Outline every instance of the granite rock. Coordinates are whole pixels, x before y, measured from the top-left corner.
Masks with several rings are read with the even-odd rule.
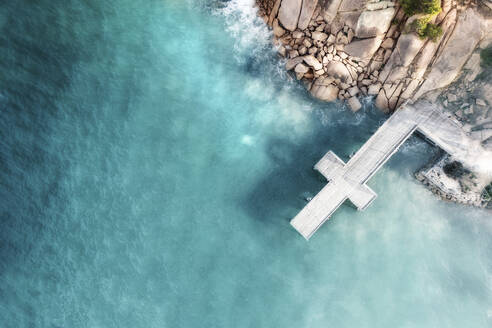
[[[279,10],[278,15],[278,19],[282,25],[282,26],[291,31],[294,31],[297,27],[299,17],[301,9],[302,4],[302,0],[282,0]]]

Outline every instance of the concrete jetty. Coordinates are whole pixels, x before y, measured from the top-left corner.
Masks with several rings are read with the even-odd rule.
[[[428,102],[420,102],[415,105],[406,104],[400,107],[371,137],[346,164],[330,150],[314,167],[318,171],[328,180],[328,184],[291,220],[291,224],[304,238],[309,239],[325,221],[327,221],[343,202],[348,199],[359,210],[365,210],[378,195],[365,184],[415,131],[419,131],[427,139],[470,167],[478,165],[477,158],[484,155],[484,150],[479,143],[469,138],[458,123],[448,117],[440,110]]]

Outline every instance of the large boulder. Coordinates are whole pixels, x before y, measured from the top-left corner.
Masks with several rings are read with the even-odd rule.
[[[297,28],[298,20],[300,13],[302,4],[302,0],[283,0],[280,7],[278,14],[278,19],[283,26],[288,30],[293,31]]]
[[[492,0],[483,0],[482,2],[488,7],[492,10]]]
[[[274,35],[277,37],[280,37],[285,34],[285,30],[281,27],[280,27],[277,19],[275,19],[272,26]]]
[[[360,12],[341,12],[343,13],[339,13],[338,16],[343,23],[353,30],[355,30],[359,18],[361,14]]]
[[[323,41],[327,39],[328,37],[328,35],[326,33],[318,31],[313,31],[315,32],[312,32],[311,38],[316,41]]]
[[[409,66],[425,42],[425,40],[422,40],[420,37],[413,33],[407,33],[409,34],[404,34],[399,37],[396,50],[398,57],[398,61],[397,62],[398,66]]]
[[[305,64],[300,63],[296,65],[295,70],[296,73],[303,73],[303,74],[308,72],[309,70],[309,68],[304,65]]]
[[[286,63],[286,70],[291,70],[297,66],[298,64],[303,62],[303,57],[296,57],[289,59]]]
[[[323,17],[327,24],[331,24],[336,16],[338,11],[338,9],[342,0],[326,0],[325,4],[323,8]]]
[[[369,60],[378,49],[382,41],[382,37],[376,37],[372,38],[357,40],[353,41],[344,47],[344,51],[351,56],[357,58],[361,60]]]
[[[378,108],[384,112],[387,113],[397,108],[399,97],[404,83],[400,83],[390,84],[388,83],[383,85],[383,88],[381,88],[377,97],[376,98],[375,103]]]
[[[323,65],[312,55],[307,55],[303,57],[304,62],[310,66],[313,67],[314,70],[319,70],[323,68]]]
[[[379,92],[381,88],[381,84],[379,83],[375,83],[377,84],[372,84],[368,87],[368,91],[367,94],[370,95],[377,95]]]
[[[326,71],[328,75],[339,79],[343,82],[351,83],[352,79],[350,73],[347,68],[344,64],[338,61],[330,61],[326,67]]]
[[[308,26],[318,2],[318,0],[303,0],[302,2],[302,6],[300,14],[298,23],[297,25],[300,30],[304,30],[304,29],[308,28]]]
[[[281,0],[276,0],[271,12],[270,13],[268,21],[268,25],[270,25],[271,26],[274,20],[277,16],[278,12],[281,2]]]
[[[383,34],[387,31],[390,26],[395,13],[395,7],[380,10],[370,11],[363,11],[359,17],[355,31],[355,36],[358,38],[366,38],[378,36]]]
[[[304,65],[305,64],[299,63],[295,68],[294,70],[296,74],[297,79],[300,80],[304,75],[306,73],[309,71],[309,68]]]
[[[343,12],[348,11],[352,11],[359,10],[365,7],[365,6],[368,1],[366,0],[343,0],[338,10],[338,11]]]

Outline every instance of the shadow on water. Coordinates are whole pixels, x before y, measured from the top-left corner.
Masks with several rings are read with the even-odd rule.
[[[267,141],[266,152],[274,167],[269,173],[262,177],[259,181],[241,201],[241,205],[247,214],[261,221],[270,222],[281,220],[290,220],[295,213],[305,205],[307,197],[312,197],[325,185],[326,181],[322,176],[313,169],[314,164],[329,150],[334,151],[342,160],[347,161],[352,153],[362,145],[378,127],[385,117],[370,105],[360,115],[364,116],[356,120],[355,115],[346,110],[330,113],[333,119],[324,125],[321,119],[325,110],[334,111],[338,110],[331,104],[314,103],[316,115],[312,115],[312,128],[309,133],[298,140],[294,141],[273,136]],[[286,208],[291,208],[287,214]]]
[[[68,112],[74,122],[82,121],[89,125],[95,117],[91,111],[78,108],[78,104],[62,105],[61,99],[70,88],[77,63],[89,61],[94,57],[82,36],[78,36],[75,32],[78,22],[90,21],[95,30],[101,30],[103,15],[75,1],[39,1],[35,3],[30,1],[7,1],[0,5],[0,14],[7,17],[0,26],[0,57],[0,68],[3,73],[0,78],[0,238],[0,255],[2,259],[0,263],[0,270],[10,262],[19,259],[35,246],[38,237],[46,227],[61,218],[49,212],[54,207],[63,208],[64,202],[60,182],[66,174],[68,162],[64,154],[70,151],[71,140],[57,140],[58,145],[54,145],[53,136],[64,126],[59,126]],[[79,15],[78,10],[83,10],[85,15]]]
[[[71,65],[81,59],[75,50],[64,43],[47,29],[48,25],[56,26],[57,18],[52,11],[40,12],[37,5],[25,1],[13,2],[8,1],[0,7],[2,13],[10,13],[3,26],[0,38],[0,54],[2,58],[0,69],[4,73],[0,79],[0,140],[0,201],[1,233],[2,246],[0,250],[3,265],[29,250],[33,246],[28,243],[16,246],[16,240],[23,239],[27,241],[34,239],[43,228],[43,214],[49,206],[50,199],[56,197],[63,164],[58,156],[46,150],[53,127],[49,124],[60,116],[56,103],[56,99],[70,83]],[[18,17],[34,17],[30,21]]]

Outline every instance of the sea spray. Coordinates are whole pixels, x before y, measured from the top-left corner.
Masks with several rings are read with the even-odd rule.
[[[272,34],[268,27],[257,15],[257,8],[254,0],[231,0],[222,8],[216,10],[215,13],[224,16],[227,28],[227,32],[231,34],[235,39],[235,49],[243,55],[246,51],[251,55],[263,55],[266,50],[270,50],[272,41]],[[239,60],[244,60],[240,57],[235,57]]]

